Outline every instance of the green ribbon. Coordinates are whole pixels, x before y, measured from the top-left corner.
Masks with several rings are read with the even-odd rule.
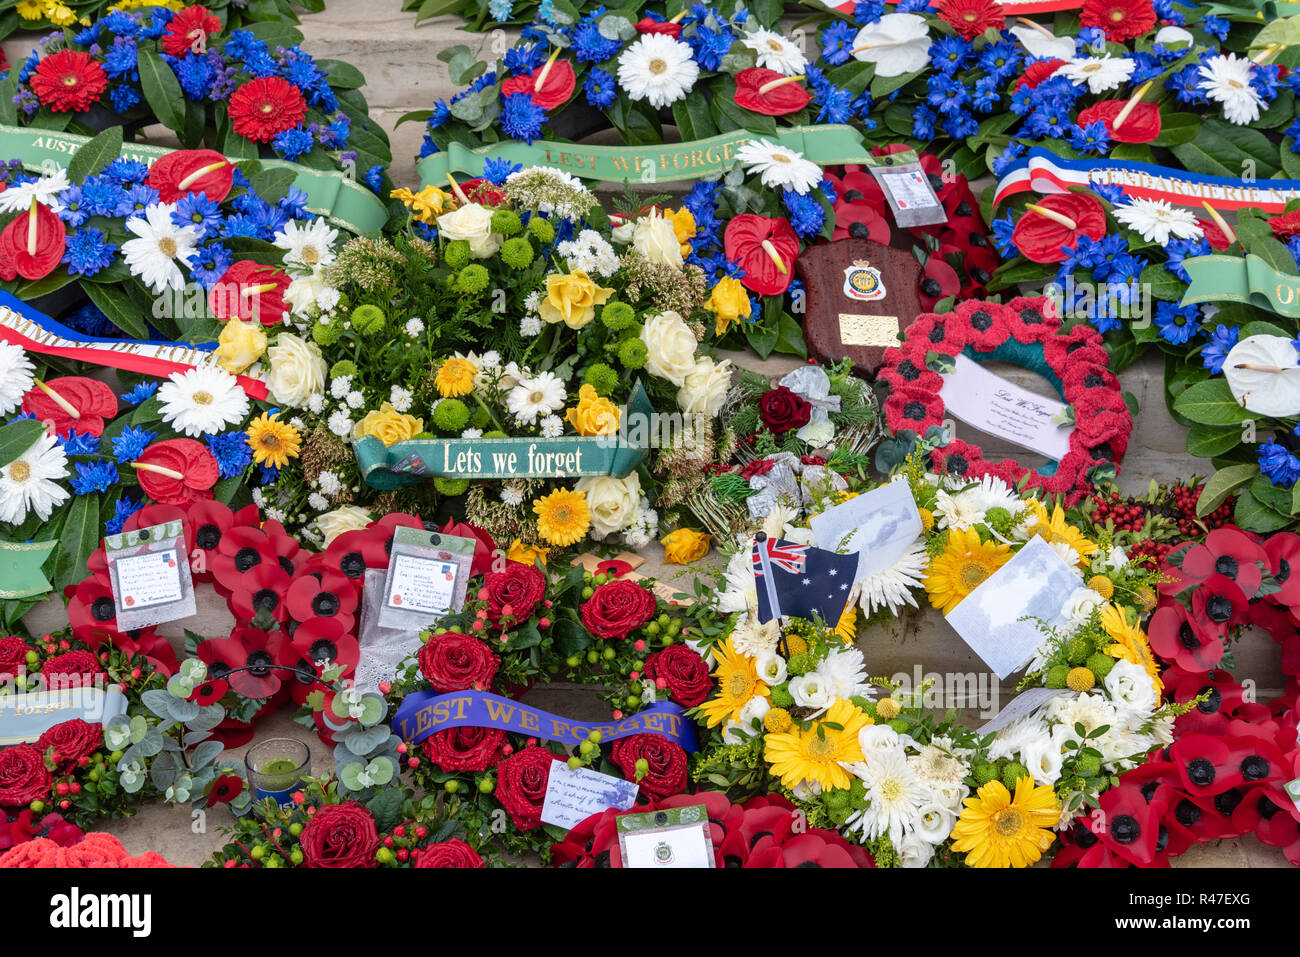
[[[609,436],[521,437],[458,439],[412,439],[388,446],[373,436],[362,437],[354,445],[360,473],[371,487],[384,491],[409,486],[434,477],[471,479],[625,477],[647,457],[655,414],[639,381],[634,387],[628,406],[621,412],[619,432]]]
[[[1300,317],[1300,276],[1280,272],[1257,255],[1249,254],[1244,257],[1218,255],[1201,256],[1186,259],[1183,263],[1191,282],[1179,305],[1222,301],[1245,303],[1292,318]]]
[[[847,125],[827,124],[780,129],[775,135],[758,135],[742,129],[695,141],[644,146],[595,146],[540,140],[530,144],[511,140],[472,149],[454,141],[446,150],[428,156],[416,166],[423,185],[444,185],[451,171],[480,177],[487,158],[502,159],[525,166],[548,166],[558,168],[584,179],[612,182],[630,181],[665,182],[714,178],[730,170],[736,161],[736,154],[746,142],[763,139],[799,153],[822,166],[869,162],[874,158],[857,130]]]
[[[0,599],[11,600],[43,594],[52,590],[52,586],[41,571],[42,566],[57,544],[57,539],[52,541],[20,543],[0,541]]]
[[[360,235],[378,233],[389,217],[383,201],[366,187],[338,171],[313,169],[282,160],[258,159],[263,168],[292,170],[295,175],[294,186],[306,193],[308,210],[355,234]],[[91,138],[76,134],[0,125],[0,157],[20,160],[27,170],[40,171],[51,161],[65,167],[72,157]],[[119,156],[150,164],[175,150],[147,144],[124,143]],[[242,161],[231,157],[230,162],[237,163]]]

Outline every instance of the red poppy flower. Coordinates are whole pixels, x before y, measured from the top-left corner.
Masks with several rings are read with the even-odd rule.
[[[117,632],[116,609],[110,582],[107,577],[91,576],[76,584],[67,607],[67,616],[75,636],[83,640],[97,632]]]
[[[213,806],[231,802],[242,793],[244,785],[243,779],[237,775],[219,775],[214,780],[206,792],[208,803]]]
[[[231,265],[207,294],[209,306],[214,315],[221,319],[238,318],[242,320],[256,319],[266,326],[279,326],[287,310],[284,295],[292,280],[288,274],[277,268],[247,260],[241,260]]]
[[[1166,571],[1180,572],[1183,582],[1171,591],[1161,588],[1163,594],[1174,594],[1191,584],[1202,583],[1217,574],[1235,583],[1246,598],[1252,597],[1258,592],[1262,579],[1262,567],[1271,567],[1268,555],[1260,545],[1239,529],[1228,526],[1209,532],[1204,543],[1194,545],[1183,555],[1180,569]]]
[[[941,424],[944,410],[943,402],[937,394],[913,388],[892,391],[885,403],[887,417],[891,430],[896,433],[903,429],[909,429],[921,435],[931,426]]]
[[[1153,103],[1139,102],[1130,110],[1118,129],[1113,125],[1119,114],[1128,108],[1128,100],[1104,100],[1080,111],[1076,122],[1082,128],[1099,121],[1104,124],[1111,139],[1119,142],[1130,143],[1149,143],[1161,133],[1161,116],[1158,106]]]
[[[1005,23],[1005,17],[1000,4],[995,0],[940,0],[937,6],[940,18],[952,26],[962,39],[969,40],[981,35],[990,27],[1001,30]]]
[[[635,24],[635,28],[639,34],[659,34],[671,36],[675,39],[679,38],[682,30],[680,23],[656,20],[646,16]]]
[[[968,345],[980,351],[991,351],[1006,342],[1010,334],[1009,324],[1009,310],[1001,304],[976,300],[969,300],[960,304],[956,310],[957,320],[968,327],[967,332]]]
[[[186,509],[175,506],[155,503],[150,503],[131,515],[125,522],[123,527],[124,531],[132,531],[160,524],[167,524],[177,521],[185,523],[191,513]]]
[[[235,515],[229,507],[217,501],[200,501],[191,506],[184,522],[188,549],[192,557],[191,566],[195,580],[208,581],[212,580],[211,561],[224,534],[236,525]]]
[[[318,571],[309,571],[298,576],[289,587],[286,604],[290,615],[298,622],[308,622],[314,619],[340,617],[350,622],[358,602],[357,588],[349,578],[339,570],[323,567]]]
[[[789,286],[794,277],[794,266],[800,247],[798,236],[785,218],[767,217],[754,214],[742,214],[732,218],[725,229],[724,246],[726,258],[741,265],[745,273],[740,282],[747,288],[761,295],[774,295],[783,293]]]
[[[22,406],[23,412],[32,415],[40,421],[52,424],[60,436],[66,437],[69,431],[99,436],[103,433],[105,420],[116,416],[118,409],[117,398],[112,388],[100,381],[80,376],[54,378],[46,382],[45,387],[35,386],[24,395]]]
[[[1160,819],[1166,808],[1162,802],[1148,803],[1138,787],[1122,784],[1103,793],[1099,798],[1100,808],[1092,813],[1092,830],[1111,852],[1140,867],[1153,866],[1158,852],[1160,829]]]
[[[1016,224],[1012,237],[1014,244],[1027,258],[1036,263],[1059,263],[1066,258],[1065,248],[1075,248],[1081,236],[1086,235],[1095,240],[1103,237],[1106,232],[1106,219],[1103,205],[1099,199],[1083,193],[1061,193],[1043,197],[1031,206],[1037,206],[1063,218],[1065,222],[1028,207]]]
[[[244,587],[244,576],[260,565],[269,563],[278,567],[273,545],[264,529],[253,527],[235,527],[223,534],[210,560],[211,570],[219,591],[229,595]]]
[[[198,644],[197,656],[207,664],[209,677],[225,679],[237,694],[250,699],[270,698],[281,690],[283,677],[288,673],[277,666],[292,666],[295,662],[291,646],[282,631],[266,632],[243,625],[236,627],[228,638],[208,639]]]
[[[276,135],[300,125],[305,117],[307,105],[300,88],[279,77],[271,76],[256,78],[242,85],[230,96],[228,110],[234,132],[255,142],[263,143],[271,141]]]
[[[84,112],[99,99],[108,86],[108,78],[101,65],[85,52],[70,50],[63,50],[43,58],[37,65],[30,82],[33,91],[41,103],[55,112]]]
[[[512,76],[502,83],[501,96],[519,93],[528,93],[535,104],[545,110],[552,110],[567,102],[575,90],[575,75],[571,63],[566,60],[558,60],[549,64],[544,64],[533,70],[531,74]],[[541,79],[541,87],[537,86]]]
[[[832,241],[850,237],[855,238],[868,239],[888,246],[892,235],[892,228],[889,221],[885,215],[867,202],[849,202],[839,199],[834,206],[835,224],[832,236]]]
[[[167,25],[165,34],[160,38],[160,44],[164,52],[170,56],[181,57],[190,52],[202,52],[206,47],[206,36],[219,33],[221,29],[221,20],[200,4],[179,9]]]
[[[207,149],[173,151],[158,158],[149,169],[149,186],[158,191],[162,201],[168,203],[177,202],[186,195],[203,193],[212,202],[222,202],[233,188],[234,165],[218,152]]]
[[[1268,846],[1282,848],[1286,859],[1293,865],[1300,866],[1300,816],[1292,802],[1289,807],[1284,803],[1279,810],[1261,814],[1261,819],[1254,833],[1260,842]]]
[[[627,562],[617,559],[608,559],[597,564],[595,571],[596,574],[604,574],[610,577],[611,579],[620,578],[634,570],[633,566]]]
[[[290,586],[292,579],[279,565],[271,562],[260,562],[240,577],[240,587],[234,590],[229,599],[231,611],[239,619],[250,621],[264,611],[278,622],[283,623],[288,620],[288,609],[283,597]]]
[[[28,280],[39,280],[52,272],[62,259],[66,246],[66,228],[57,215],[43,204],[33,203],[28,211],[17,216],[0,233],[0,278],[11,281],[18,276]]]
[[[931,255],[925,265],[922,279],[920,283],[921,303],[924,308],[931,309],[942,299],[956,296],[961,290],[961,280],[955,269],[939,255]]]
[[[734,99],[737,105],[758,113],[771,116],[783,116],[804,109],[811,100],[811,95],[796,79],[769,69],[751,68],[742,71],[735,76],[736,88]]]
[[[178,438],[152,443],[134,463],[141,489],[153,499],[163,504],[184,505],[213,498],[211,490],[219,478],[219,467],[216,459],[204,445],[192,439]]]
[[[1180,704],[1185,704],[1204,695],[1205,699],[1190,711],[1177,717],[1174,726],[1176,735],[1205,734],[1220,736],[1226,732],[1232,716],[1243,704],[1244,689],[1225,671],[1217,669],[1202,673],[1188,672],[1174,666],[1166,670],[1163,675],[1168,699]]]
[[[178,667],[175,651],[168,640],[155,632],[150,627],[139,631],[134,631],[129,635],[114,633],[107,636],[110,643],[129,658],[142,657],[152,669],[165,677],[170,677]]]
[[[204,707],[218,703],[229,689],[229,684],[225,679],[215,678],[203,682],[196,687],[188,699]]]
[[[1101,28],[1108,40],[1119,43],[1142,36],[1153,28],[1157,21],[1157,15],[1151,0],[1085,0],[1079,15],[1080,26]]]
[[[1151,648],[1167,662],[1173,662],[1190,672],[1203,672],[1214,668],[1222,658],[1225,649],[1220,632],[1217,628],[1204,627],[1192,618],[1184,606],[1176,602],[1162,604],[1155,612],[1150,621],[1148,632]]]
[[[342,621],[336,618],[321,617],[312,619],[298,626],[292,635],[292,646],[297,655],[310,664],[318,674],[327,666],[343,666],[342,678],[351,677],[360,658],[359,643]],[[305,686],[307,690],[311,690],[311,686]]]

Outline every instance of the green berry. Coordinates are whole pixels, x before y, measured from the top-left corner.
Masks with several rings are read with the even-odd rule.
[[[579,757],[570,757],[567,762],[570,769],[575,770],[582,767],[583,763]]]
[[[510,268],[514,270],[523,270],[532,264],[535,254],[532,246],[528,240],[522,237],[514,237],[505,241],[501,247],[500,254],[503,262]]]
[[[1030,776],[1028,770],[1025,765],[1017,761],[1012,761],[1007,764],[1002,773],[1002,782],[1009,790],[1014,792],[1017,781]]]
[[[602,655],[605,660],[613,660],[616,656],[616,650],[612,647],[607,647],[603,649]]]
[[[635,323],[635,314],[631,306],[622,302],[608,302],[602,309],[600,316],[602,323],[612,331],[621,331],[628,328]]]
[[[593,588],[589,586],[582,588],[581,596],[584,600],[589,599],[593,596],[594,592]]]
[[[314,323],[311,332],[312,339],[319,345],[323,347],[329,347],[338,341],[343,331],[341,322],[336,320],[328,323],[318,321]]]
[[[594,729],[593,731],[589,732],[588,739],[591,743],[600,744],[603,738],[602,733]]]
[[[522,222],[518,214],[512,210],[500,209],[492,213],[490,231],[503,236],[514,236],[522,230]]]
[[[350,318],[353,329],[362,335],[371,335],[381,332],[387,324],[387,318],[383,310],[378,306],[370,304],[364,304],[354,309]]]
[[[641,702],[640,696],[636,695],[628,695],[625,702],[627,708],[632,709],[637,708]]]
[[[289,854],[291,862],[295,865],[299,865],[303,862],[304,856],[301,850],[296,848]]]
[[[529,220],[528,227],[529,233],[540,242],[544,244],[549,244],[554,240],[555,234],[554,228],[549,221],[535,215]]]
[[[301,834],[303,827],[302,823],[294,822],[289,827],[289,833],[295,837]]]
[[[593,664],[599,660],[599,653],[593,649],[587,652],[586,657],[588,663]]]
[[[433,422],[438,429],[447,432],[458,432],[464,428],[469,419],[469,409],[463,401],[453,398],[448,398],[440,402],[433,411]]]
[[[975,766],[973,770],[974,776],[979,786],[982,786],[998,778],[999,775],[997,765],[992,763],[985,762]]]
[[[1096,652],[1087,658],[1085,665],[1096,677],[1099,682],[1105,679],[1114,666],[1116,660],[1101,652]]]
[[[483,794],[491,794],[496,786],[493,778],[489,776],[479,781],[478,786],[478,791]]]
[[[442,477],[435,477],[434,482],[435,489],[438,493],[447,497],[454,497],[462,495],[468,490],[469,484],[469,479],[457,479]]]
[[[1092,644],[1088,639],[1082,636],[1076,636],[1069,641],[1065,648],[1065,656],[1070,665],[1082,665],[1092,652]]]
[[[587,368],[584,374],[585,382],[593,387],[600,396],[608,396],[619,385],[619,375],[610,365],[603,363],[595,363]]]
[[[1044,678],[1044,686],[1050,689],[1064,689],[1070,669],[1068,665],[1063,664],[1054,666],[1048,670]]]
[[[464,267],[457,276],[455,285],[457,290],[468,295],[477,295],[486,289],[490,281],[490,277],[487,268],[477,262]]]
[[[566,660],[566,665],[571,668],[575,668],[579,666],[581,659],[579,655],[571,655]]]
[[[646,344],[640,338],[629,338],[620,343],[618,349],[618,358],[620,363],[629,370],[634,370],[644,368],[648,352]]]
[[[249,853],[251,857],[256,860],[261,860],[265,855],[266,851],[264,845],[254,845]]]
[[[497,430],[490,430],[483,433],[483,438],[505,438],[508,436],[503,431]]]
[[[39,661],[39,656],[37,652],[33,650],[27,650],[25,657],[26,663],[29,665],[36,665]]]
[[[465,240],[455,240],[447,244],[443,254],[444,260],[450,268],[458,270],[462,269],[470,262],[471,254],[469,243]]]
[[[449,794],[454,794],[458,792],[460,788],[460,784],[456,779],[451,779],[444,783],[444,790]]]
[[[579,747],[580,754],[585,757],[589,757],[596,749],[596,747],[592,742],[583,740],[580,744]]]
[[[381,846],[376,853],[376,859],[382,864],[386,864],[391,863],[394,858],[393,852],[386,847]]]

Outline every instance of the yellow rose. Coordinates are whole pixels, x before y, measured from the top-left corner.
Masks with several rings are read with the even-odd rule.
[[[675,236],[680,245],[680,251],[683,257],[689,255],[691,251],[690,241],[696,234],[696,223],[690,209],[683,207],[675,212],[665,212],[665,218],[672,223]]]
[[[510,545],[506,556],[509,561],[530,565],[534,565],[539,562],[545,567],[550,549],[539,545],[525,544],[517,537]]]
[[[347,505],[337,508],[332,511],[318,515],[315,520],[315,525],[324,538],[324,543],[326,547],[339,535],[347,531],[365,529],[371,521],[370,513],[361,507]]]
[[[435,186],[426,186],[414,194],[405,187],[393,190],[389,197],[398,199],[410,210],[413,217],[423,223],[431,223],[437,215],[450,208],[450,197]]]
[[[566,418],[580,434],[586,436],[614,434],[617,430],[619,421],[619,408],[607,398],[600,397],[592,386],[584,384],[580,389],[578,405],[566,411]]]
[[[752,314],[752,303],[741,282],[737,279],[730,277],[723,277],[714,286],[708,299],[704,305],[705,309],[715,314],[716,318],[715,335],[722,336],[731,325],[741,319],[748,319]]]
[[[539,315],[546,322],[551,324],[563,321],[571,329],[577,330],[586,326],[595,316],[595,306],[604,304],[613,293],[613,289],[600,287],[581,269],[568,274],[549,274],[546,279],[546,297],[539,305]]]
[[[235,318],[226,321],[218,338],[218,347],[215,354],[221,367],[232,374],[239,374],[261,358],[267,348],[267,337],[264,327],[258,321],[245,321]]]
[[[678,528],[660,540],[665,549],[665,561],[676,564],[688,564],[700,560],[709,552],[711,545],[711,537],[708,533],[697,532],[687,528]]]
[[[367,413],[354,427],[354,438],[359,439],[366,436],[375,436],[387,446],[407,440],[423,430],[423,420],[410,415],[397,412],[389,402],[384,402],[379,410]]]

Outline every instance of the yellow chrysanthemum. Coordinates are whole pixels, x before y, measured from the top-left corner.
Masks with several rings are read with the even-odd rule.
[[[739,652],[729,636],[726,642],[713,648],[712,654],[717,664],[714,674],[715,682],[715,695],[699,707],[710,728],[738,718],[742,709],[755,695],[766,697],[770,695],[768,686],[759,679],[754,662]]]
[[[435,387],[443,398],[458,397],[470,394],[473,390],[478,370],[474,363],[464,358],[455,357],[444,360],[435,377]]]
[[[1141,666],[1152,679],[1157,692],[1163,690],[1159,663],[1155,660],[1146,636],[1139,625],[1129,623],[1122,607],[1112,602],[1107,604],[1101,611],[1100,621],[1103,628],[1115,643],[1104,649],[1106,655]]]
[[[554,546],[563,547],[571,545],[582,539],[590,528],[591,520],[590,509],[585,495],[580,491],[558,489],[533,502],[533,510],[536,514],[538,532],[545,541]]]
[[[1035,787],[1031,778],[1025,776],[1017,781],[1014,798],[1001,781],[993,781],[979,788],[977,797],[965,798],[965,806],[953,831],[953,850],[967,853],[966,862],[971,867],[1024,867],[1037,861],[1055,840],[1051,828],[1059,818],[1057,799],[1051,786]]]
[[[765,740],[765,757],[771,766],[771,772],[779,777],[786,788],[793,788],[802,781],[816,781],[824,789],[849,788],[852,778],[840,763],[860,761],[864,758],[858,736],[860,730],[873,722],[867,714],[845,699],[837,698],[821,719],[816,720],[806,731],[794,726],[784,734],[769,734]]]
[[[931,560],[929,573],[924,581],[931,605],[946,614],[958,605],[966,596],[1011,558],[1010,547],[1005,544],[981,541],[978,531],[974,527],[966,529],[954,529],[950,531],[943,552]]]
[[[507,560],[523,564],[533,565],[539,562],[545,566],[550,549],[535,545],[522,543],[521,539],[516,538],[509,547],[507,554]]]
[[[448,194],[434,186],[426,186],[415,193],[405,187],[396,189],[390,193],[390,197],[400,200],[411,212],[412,217],[424,223],[432,223],[437,216],[449,210],[453,204]]]
[[[22,19],[31,21],[43,19],[46,7],[44,0],[20,0],[15,9],[18,14]]]
[[[253,452],[253,463],[279,469],[286,468],[290,459],[298,457],[301,444],[300,433],[290,424],[279,420],[278,414],[264,414],[251,421],[246,431],[247,441]]]
[[[1064,510],[1058,504],[1050,515],[1044,505],[1036,499],[1028,499],[1024,504],[1034,513],[1025,525],[1030,535],[1041,537],[1050,544],[1063,544],[1072,548],[1079,557],[1077,562],[1082,565],[1085,559],[1097,551],[1097,546],[1076,527],[1067,523]]]

